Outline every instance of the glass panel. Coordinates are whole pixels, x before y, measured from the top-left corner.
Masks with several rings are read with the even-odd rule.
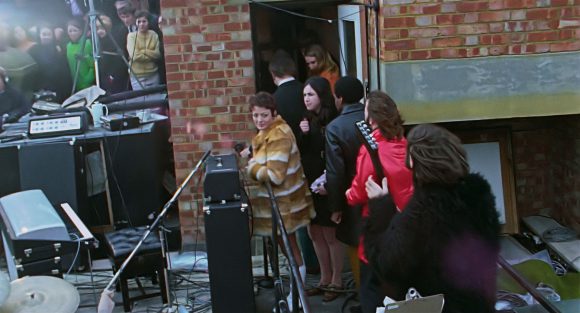
[[[356,56],[355,23],[352,21],[343,21],[344,37],[345,50],[346,52],[342,61],[346,63],[347,73],[343,73],[355,77],[357,76],[357,63]]]

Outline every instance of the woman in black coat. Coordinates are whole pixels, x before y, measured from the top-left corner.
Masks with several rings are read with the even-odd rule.
[[[489,183],[479,174],[470,174],[465,152],[459,139],[447,130],[434,125],[427,124],[415,127],[408,135],[407,166],[413,169],[415,193],[402,213],[398,213],[386,186],[386,179],[382,183],[382,188],[369,178],[366,185],[369,198],[373,198],[370,203],[371,215],[365,228],[365,246],[371,265],[382,279],[383,293],[397,300],[402,300],[409,287],[414,287],[423,296],[443,294],[445,298],[444,312],[494,312],[496,285],[496,263],[499,251],[499,236],[500,227],[494,199]]]
[[[329,82],[323,77],[313,76],[305,82],[303,91],[304,103],[307,110],[306,115],[299,125],[300,131],[299,147],[304,171],[308,182],[311,186],[324,173],[326,164],[325,159],[325,128],[338,114],[333,99]],[[334,300],[339,296],[338,289],[342,289],[342,281],[341,276],[343,267],[344,247],[336,238],[336,224],[330,220],[331,213],[326,193],[323,184],[313,186],[312,193],[316,215],[307,229],[312,240],[319,263],[321,275],[318,283],[319,287],[307,290],[307,294],[311,296],[324,293],[322,301],[326,302]],[[321,289],[328,289],[326,292]]]

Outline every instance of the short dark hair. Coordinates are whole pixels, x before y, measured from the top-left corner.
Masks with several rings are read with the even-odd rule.
[[[135,16],[135,20],[136,19],[144,17],[147,18],[149,17],[149,12],[145,10],[138,10],[140,11],[136,11],[134,15]]]
[[[455,135],[443,128],[432,124],[423,124],[415,127],[410,131],[407,137],[408,141],[406,163],[409,168],[411,158],[413,163],[412,169],[415,182],[419,186],[432,183],[441,184],[454,184],[469,173],[469,165],[467,161],[467,154],[461,143],[461,140]]]
[[[117,10],[118,15],[134,15],[136,11],[136,10],[132,5],[129,5],[122,7]]]
[[[284,51],[279,51],[274,54],[269,64],[269,70],[275,77],[294,76],[296,75],[296,66],[294,60]]]
[[[249,101],[250,111],[252,111],[254,107],[256,107],[265,108],[270,110],[273,116],[277,115],[276,114],[276,103],[274,98],[270,93],[262,91],[263,92],[258,92],[257,94],[250,97]]]
[[[337,98],[342,98],[344,104],[351,104],[358,103],[364,96],[364,88],[361,82],[355,77],[347,76],[343,76],[336,81],[334,88],[334,93]]]
[[[369,93],[367,99],[367,107],[368,117],[373,119],[377,124],[383,136],[389,140],[397,138],[398,139],[402,138],[404,134],[404,130],[403,125],[404,121],[401,116],[394,100],[385,93],[379,90],[376,90]]]

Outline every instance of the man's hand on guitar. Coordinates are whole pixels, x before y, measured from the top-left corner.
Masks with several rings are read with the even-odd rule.
[[[365,188],[369,199],[372,199],[381,197],[389,193],[387,178],[383,178],[382,183],[382,187],[377,184],[373,179],[373,175],[369,175],[369,176],[365,184]]]

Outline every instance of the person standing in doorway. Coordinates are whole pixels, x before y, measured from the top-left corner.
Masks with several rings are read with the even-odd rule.
[[[309,69],[309,76],[320,76],[326,78],[329,82],[331,86],[332,91],[334,94],[334,86],[340,77],[340,73],[339,69],[337,65],[333,60],[329,52],[327,51],[321,46],[316,44],[310,46],[305,50],[304,54],[304,58],[307,65]],[[340,111],[341,108],[336,108]]]

